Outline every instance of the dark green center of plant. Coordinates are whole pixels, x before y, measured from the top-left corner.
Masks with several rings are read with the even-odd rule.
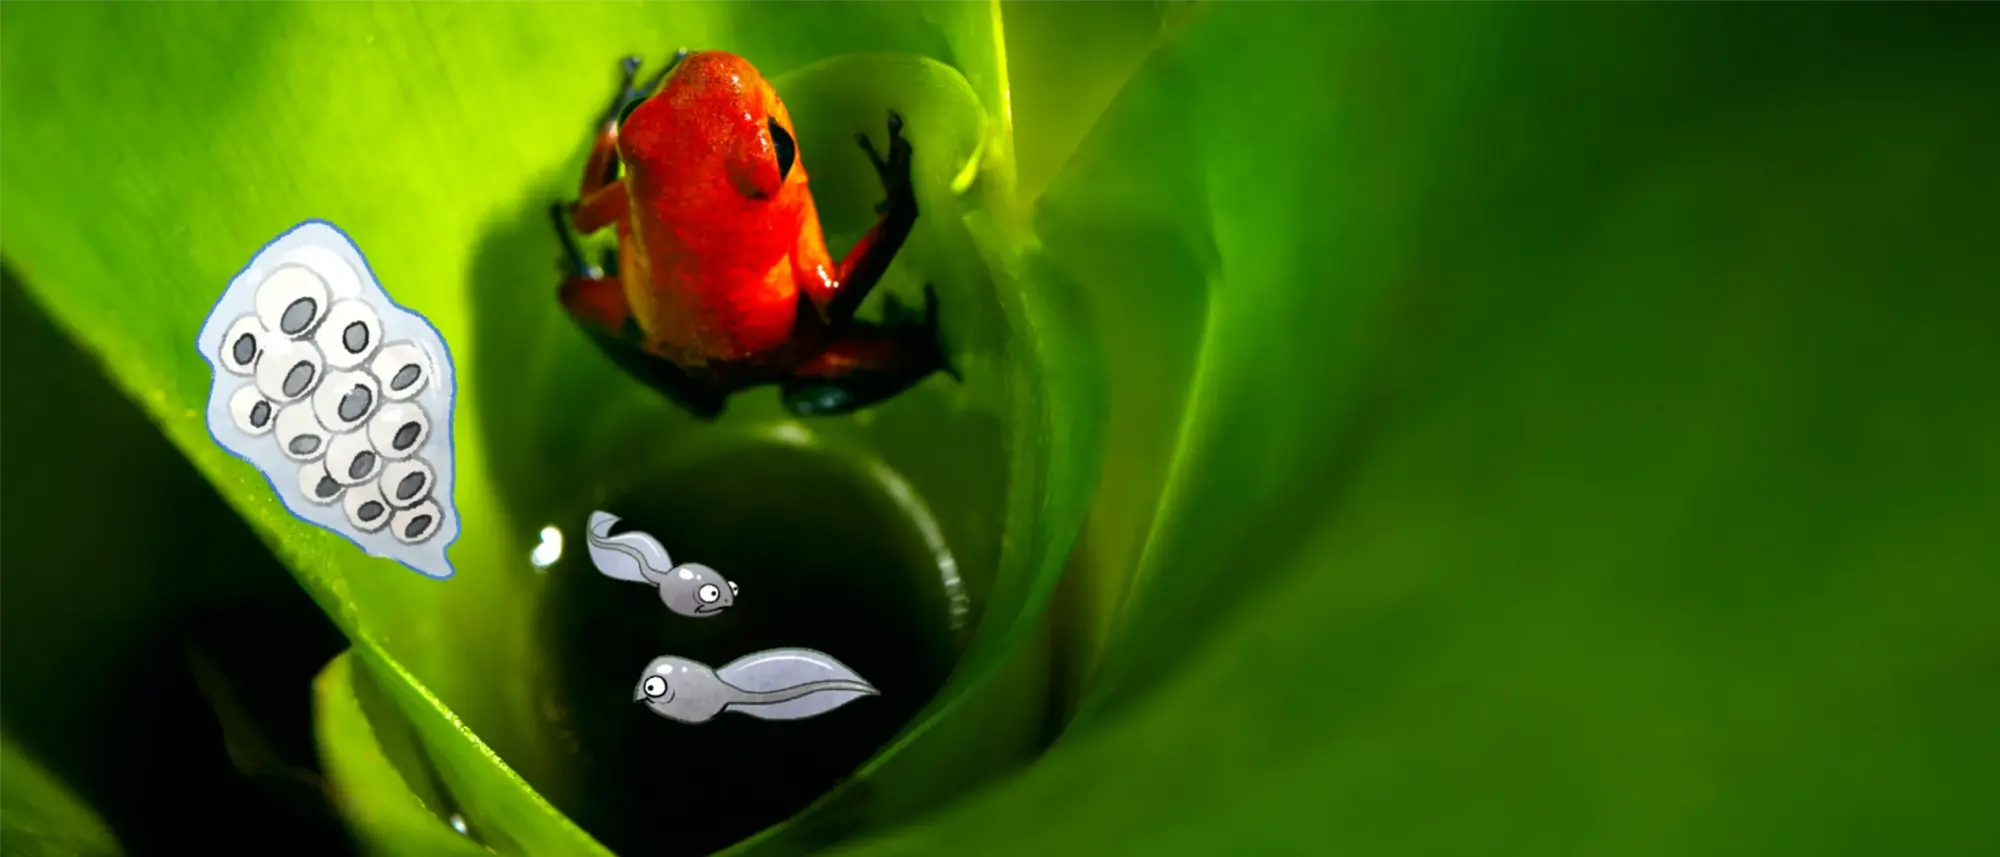
[[[732,608],[705,619],[670,613],[654,587],[611,579],[595,571],[580,543],[552,568],[545,636],[556,646],[553,682],[568,707],[551,726],[573,735],[583,792],[565,810],[599,840],[620,854],[708,854],[787,818],[833,787],[894,737],[942,686],[955,661],[947,587],[935,559],[904,512],[859,469],[822,452],[779,446],[739,449],[681,469],[601,506],[624,519],[615,531],[640,530],[656,536],[678,563],[697,562],[714,568],[742,587]],[[664,654],[686,657],[718,668],[744,655],[787,646],[817,649],[853,667],[883,694],[804,721],[766,721],[728,712],[700,726],[672,722],[633,702],[633,689],[648,662]],[[581,523],[592,510],[579,508],[566,517]]]

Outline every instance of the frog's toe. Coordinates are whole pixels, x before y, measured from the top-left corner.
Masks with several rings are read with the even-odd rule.
[[[962,383],[964,379],[951,360],[950,355],[944,344],[935,316],[933,314],[925,326],[928,356],[935,369],[951,378],[956,382]]]
[[[897,326],[910,319],[909,309],[893,294],[884,294],[883,303],[882,319],[885,326]]]
[[[855,136],[857,144],[863,149],[864,153],[879,174],[887,169],[887,163],[870,138],[866,133],[857,133]]]
[[[659,89],[660,85],[665,79],[689,54],[687,49],[683,48],[678,50],[673,58],[659,71],[646,80],[644,84],[635,90],[631,95],[636,98],[642,98],[650,95]]]
[[[958,382],[963,382],[963,378],[951,361],[949,353],[944,346],[940,320],[940,305],[935,286],[928,283],[925,287],[925,307],[922,328],[930,357],[935,363],[935,368]]]
[[[633,54],[621,58],[619,62],[620,74],[618,86],[610,103],[599,120],[600,125],[616,122],[625,105],[633,98],[635,80],[643,61],[641,57]]]
[[[882,325],[889,328],[918,327],[928,331],[935,331],[939,323],[939,302],[935,287],[928,284],[924,287],[924,303],[921,315],[891,292],[883,295]]]

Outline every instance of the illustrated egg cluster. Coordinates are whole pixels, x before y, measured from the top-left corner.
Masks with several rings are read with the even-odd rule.
[[[219,443],[262,470],[296,516],[348,536],[372,555],[390,557],[434,578],[452,574],[444,549],[458,530],[448,491],[452,464],[448,434],[453,380],[442,340],[423,318],[394,304],[370,277],[357,249],[331,225],[309,221],[270,244],[230,286],[210,317],[199,345],[215,369],[209,424]]]

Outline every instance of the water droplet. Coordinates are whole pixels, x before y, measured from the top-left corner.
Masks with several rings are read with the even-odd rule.
[[[544,526],[539,533],[540,543],[530,552],[530,562],[537,568],[547,568],[560,559],[563,549],[563,538],[561,533],[555,526]]]

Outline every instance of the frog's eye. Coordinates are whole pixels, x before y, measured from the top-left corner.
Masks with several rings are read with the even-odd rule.
[[[720,599],[720,590],[714,584],[705,584],[697,590],[697,598],[704,603],[713,603]]]
[[[663,678],[656,675],[647,677],[643,684],[642,689],[646,696],[650,698],[658,698],[666,694],[667,686]]]
[[[766,120],[778,161],[781,182],[787,177],[796,159],[796,144],[791,135],[773,119]]]

